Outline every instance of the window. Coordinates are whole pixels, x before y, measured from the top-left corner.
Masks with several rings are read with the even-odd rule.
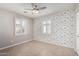
[[[15,34],[18,35],[22,35],[26,34],[26,21],[22,18],[16,18],[15,23]]]
[[[43,33],[46,34],[50,34],[51,32],[51,21],[43,21]]]

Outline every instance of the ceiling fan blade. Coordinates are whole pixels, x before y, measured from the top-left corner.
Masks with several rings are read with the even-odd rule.
[[[48,7],[39,7],[41,8],[37,8],[40,10],[46,9]]]
[[[34,10],[32,9],[23,9],[26,10]]]
[[[26,11],[24,11],[24,13],[29,13]]]

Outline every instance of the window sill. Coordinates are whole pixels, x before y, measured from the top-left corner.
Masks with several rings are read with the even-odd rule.
[[[20,33],[22,34],[15,34],[15,36],[25,36],[27,34],[24,33]]]

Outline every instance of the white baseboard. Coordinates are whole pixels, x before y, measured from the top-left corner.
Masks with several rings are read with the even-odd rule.
[[[29,39],[29,40],[18,43],[8,46],[0,48],[0,50],[1,50],[12,47],[22,44],[33,40],[31,39]]]

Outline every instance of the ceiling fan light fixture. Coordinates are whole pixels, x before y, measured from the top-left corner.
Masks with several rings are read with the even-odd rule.
[[[30,10],[32,14],[32,15],[37,14],[41,13],[40,12],[40,10],[46,9],[46,7],[39,7],[39,4],[34,3],[30,4],[32,5],[32,9],[26,9],[26,7],[25,5],[24,13],[27,13],[27,10]]]
[[[32,12],[37,14],[38,13],[40,12],[37,10],[33,10]]]

